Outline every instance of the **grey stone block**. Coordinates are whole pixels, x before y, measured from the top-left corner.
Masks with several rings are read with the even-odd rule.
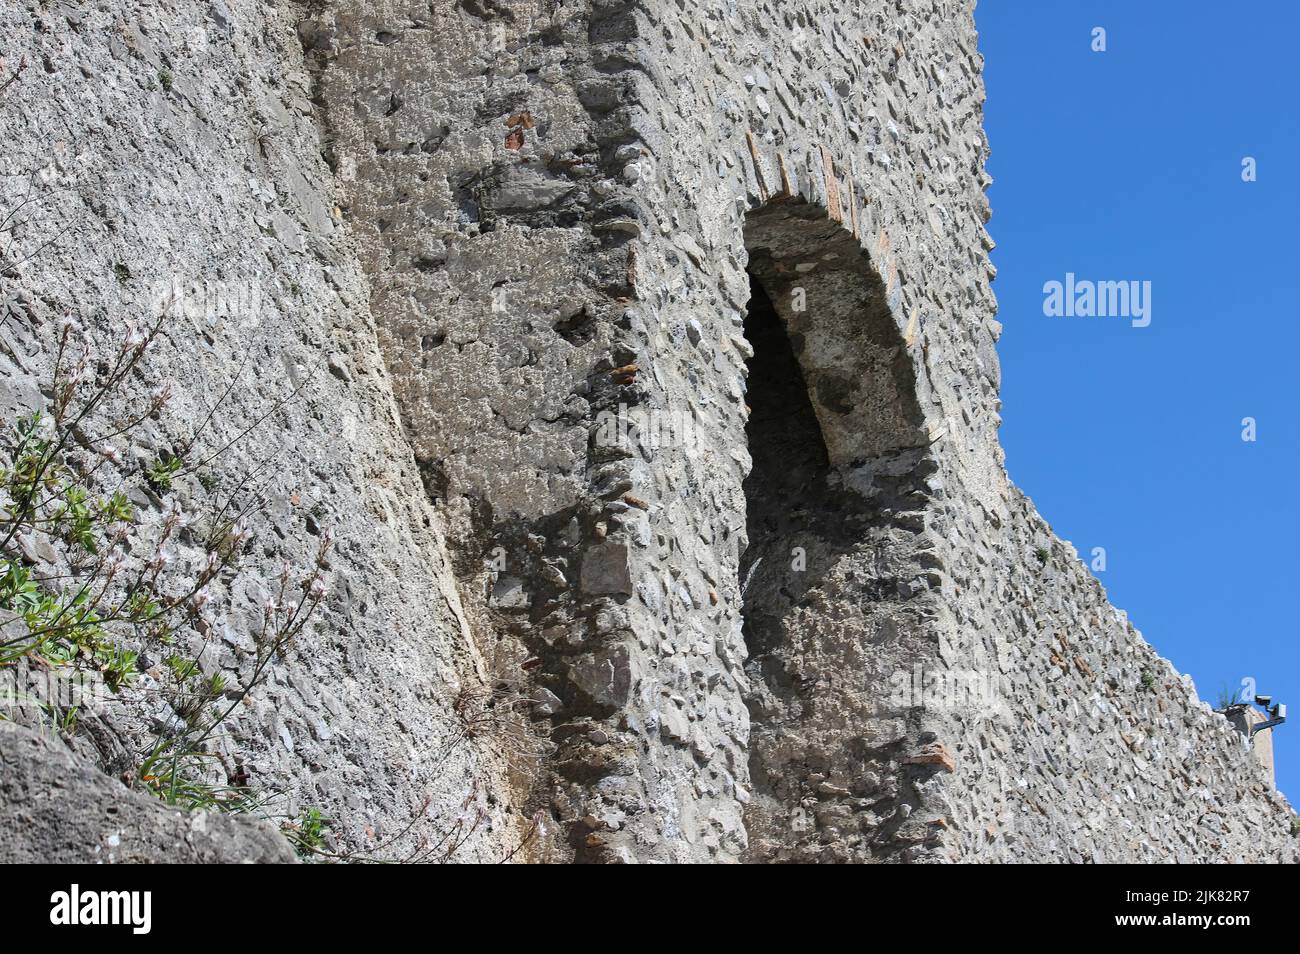
[[[167,806],[146,794],[132,791],[85,760],[75,756],[55,737],[10,723],[0,722],[0,859],[12,863],[298,863],[291,844],[267,821],[204,811],[188,812]]]

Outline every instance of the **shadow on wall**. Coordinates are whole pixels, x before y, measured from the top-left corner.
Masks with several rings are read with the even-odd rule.
[[[760,689],[751,700],[751,719],[761,724],[798,702],[799,678],[785,666],[782,651],[791,643],[784,626],[793,609],[805,606],[808,592],[819,587],[824,572],[866,535],[867,501],[833,483],[828,454],[802,371],[782,322],[760,280],[751,274],[751,297],[743,330],[755,353],[748,363],[748,403],[751,410],[745,433],[754,465],[744,484],[749,545],[739,567],[744,585],[744,636],[752,667],[761,671]],[[769,788],[769,781],[756,775],[753,782],[761,788]]]
[[[924,731],[881,705],[892,675],[925,651],[924,626],[915,605],[925,593],[908,589],[916,565],[916,481],[932,472],[915,397],[912,364],[887,303],[885,286],[852,234],[827,218],[824,210],[801,202],[778,202],[750,214],[746,226],[751,296],[744,332],[755,353],[748,362],[748,443],[754,466],[745,483],[748,543],[740,566],[751,722],[750,761],[752,796],[746,815],[751,861],[857,861],[882,859],[919,842],[898,836],[903,822],[923,802],[914,783],[934,771],[905,763]]]

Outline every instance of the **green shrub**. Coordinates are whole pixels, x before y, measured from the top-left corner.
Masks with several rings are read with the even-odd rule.
[[[323,532],[313,565],[301,573],[287,566],[262,588],[273,595],[263,608],[259,630],[250,634],[255,648],[251,676],[233,690],[221,673],[205,674],[199,662],[214,631],[211,621],[251,539],[250,520],[265,502],[256,492],[213,502],[205,513],[186,514],[175,500],[163,509],[138,510],[130,504],[133,479],[162,495],[187,473],[186,460],[194,444],[158,459],[134,477],[122,467],[121,445],[128,445],[143,422],[164,412],[172,391],[162,386],[131,407],[126,384],[140,373],[140,364],[159,328],[129,329],[110,357],[94,353],[75,322],[66,318],[59,327],[47,408],[9,423],[7,439],[0,438],[0,666],[30,665],[98,674],[111,692],[120,693],[137,683],[142,653],[163,659],[160,693],[171,715],[149,740],[127,777],[170,804],[233,811],[248,811],[262,799],[244,785],[222,783],[210,742],[243,699],[264,680],[268,666],[303,630],[326,595],[324,576],[332,536]],[[74,708],[49,713],[64,732],[74,732],[79,718]],[[183,538],[204,553],[197,565],[174,558]],[[203,648],[193,656],[174,649],[197,637]],[[126,403],[128,409],[113,416],[108,408]]]

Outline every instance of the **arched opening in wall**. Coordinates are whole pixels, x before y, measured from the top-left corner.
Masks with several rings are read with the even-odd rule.
[[[753,466],[744,484],[748,545],[741,567],[745,588],[743,635],[750,658],[771,661],[769,652],[783,643],[781,611],[790,598],[790,585],[801,577],[782,581],[781,564],[790,563],[792,568],[806,560],[806,536],[815,535],[819,540],[836,531],[835,504],[829,485],[830,468],[827,450],[801,368],[782,321],[760,280],[751,272],[749,276],[751,293],[744,325],[745,336],[754,351],[747,364],[749,418],[745,429]],[[765,672],[765,680],[782,681],[782,674],[776,671]]]
[[[874,799],[907,797],[897,792],[867,791],[864,779],[879,778],[896,759],[877,702],[906,651],[908,600],[897,576],[914,564],[913,533],[900,530],[927,453],[911,363],[880,278],[853,235],[812,204],[782,201],[749,213],[745,230],[751,296],[743,329],[754,353],[747,363],[747,441],[753,465],[744,485],[748,545],[741,558],[743,634],[748,654],[751,796],[746,815],[751,860],[871,860],[882,856],[880,826],[855,816]]]

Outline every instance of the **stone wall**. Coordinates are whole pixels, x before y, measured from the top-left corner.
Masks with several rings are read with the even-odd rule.
[[[0,827],[0,856],[9,864],[153,863],[165,858],[172,863],[293,863],[298,861],[290,845],[269,821],[214,812],[189,812],[162,804],[157,798],[129,790],[86,760],[77,758],[54,736],[0,721],[0,807],[6,823]]]
[[[437,772],[436,806],[474,784],[491,819],[468,856],[507,852],[533,812],[555,822],[518,857],[557,861],[1096,861],[1297,859],[1289,807],[1254,766],[1237,734],[1144,641],[1006,477],[997,437],[999,401],[980,58],[970,4],[948,0],[860,4],[643,0],[314,0],[247,13],[182,3],[174,25],[141,30],[123,3],[74,25],[66,11],[9,13],[11,33],[67,64],[37,77],[3,122],[34,160],[61,124],[95,137],[84,226],[22,278],[40,326],[68,298],[102,301],[109,322],[152,268],[194,267],[252,279],[267,299],[257,328],[176,329],[177,356],[224,380],[250,348],[260,365],[240,413],[251,415],[301,369],[318,370],[308,396],[266,437],[287,449],[281,472],[337,514],[343,597],[244,726],[262,771],[305,794],[324,776],[358,843],[412,811]],[[445,774],[430,762],[458,729],[454,701],[468,680],[511,714],[460,749]],[[288,502],[277,515],[276,553],[315,531]],[[123,285],[74,262],[132,263]],[[146,83],[165,64],[177,77],[166,95]],[[771,304],[766,326],[749,303],[757,287]]]
[[[1231,732],[1107,604],[1098,585],[1007,482],[997,441],[998,381],[979,56],[969,7],[960,3],[838,4],[519,3],[317,4],[302,34],[320,73],[319,100],[373,287],[381,338],[426,485],[451,520],[462,585],[487,595],[479,624],[535,657],[539,728],[555,741],[552,809],[577,857],[597,859],[1119,860],[1294,853],[1287,808],[1251,768]],[[747,388],[744,315],[751,291],[746,265],[771,296],[795,345],[828,454],[827,470],[784,490],[796,519],[746,552]],[[749,661],[742,607],[759,650]],[[605,430],[611,413],[634,427]]]
[[[169,413],[145,426],[122,454],[127,471],[185,440],[225,388],[234,385],[198,447],[211,454],[272,411],[214,465],[221,487],[212,494],[191,475],[172,494],[195,516],[252,471],[269,498],[221,635],[203,663],[228,675],[233,690],[251,674],[251,639],[265,594],[255,581],[275,578],[282,561],[303,565],[326,528],[338,539],[328,578],[331,594],[316,622],[239,712],[222,762],[233,774],[240,764],[258,790],[286,792],[272,807],[289,815],[314,806],[335,822],[340,848],[367,851],[410,829],[385,850],[397,858],[456,823],[464,802],[486,813],[460,855],[493,860],[520,839],[499,754],[482,740],[466,739],[456,701],[477,698],[490,677],[471,640],[434,513],[398,421],[368,304],[370,294],[344,226],[309,97],[294,5],[206,2],[96,4],[34,0],[3,5],[0,26],[7,66],[29,65],[0,101],[5,209],[34,184],[33,218],[7,250],[0,392],[6,419],[41,405],[56,322],[70,310],[103,348],[116,348],[128,323],[149,320],[177,289],[163,332],[125,398],[129,402],[169,378],[177,391]],[[97,719],[86,713],[71,743],[81,754],[110,769],[123,746],[137,745],[149,717],[155,668]],[[136,503],[154,515],[162,503],[142,495]],[[183,547],[177,561],[197,558]]]

